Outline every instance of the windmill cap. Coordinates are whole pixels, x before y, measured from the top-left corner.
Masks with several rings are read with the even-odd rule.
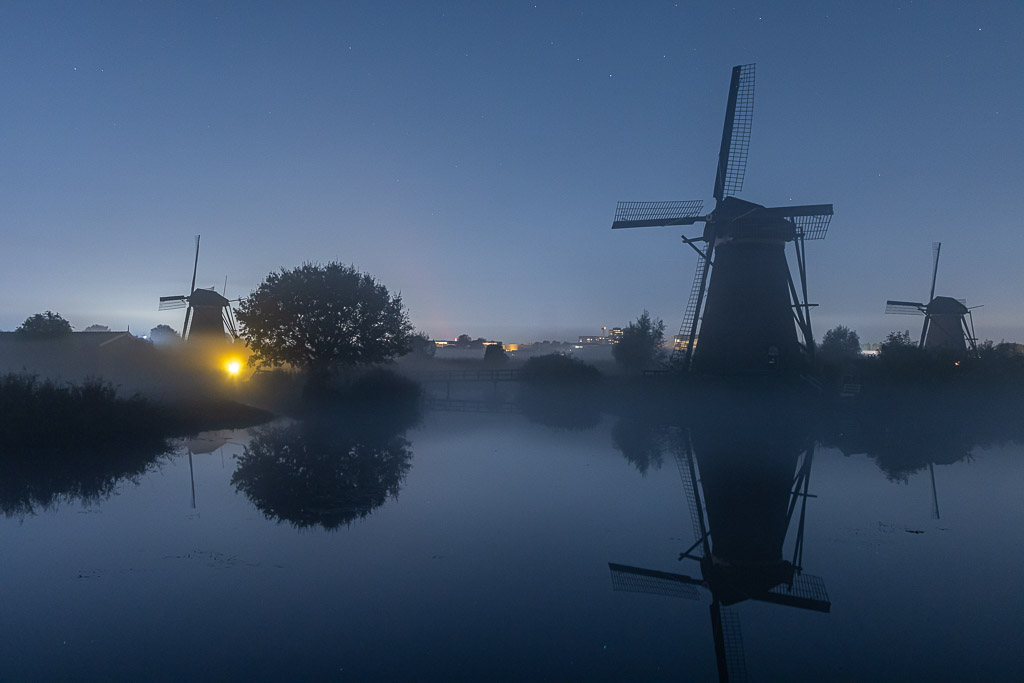
[[[960,315],[966,314],[968,310],[964,304],[954,298],[939,296],[933,299],[927,306],[927,313],[930,315],[941,315],[945,314]]]
[[[223,307],[229,305],[229,301],[224,297],[212,290],[208,289],[195,289],[189,299],[189,303],[194,307]]]

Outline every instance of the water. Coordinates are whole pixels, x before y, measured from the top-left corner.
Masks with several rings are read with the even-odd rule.
[[[711,613],[714,600],[741,634],[741,649],[730,634],[727,642],[751,680],[1024,680],[1024,660],[1019,649],[1024,448],[1017,444],[971,446],[968,458],[940,465],[920,470],[884,473],[875,458],[816,444],[798,428],[766,431],[740,419],[724,440],[699,429],[652,427],[605,417],[586,430],[548,427],[519,414],[434,411],[416,425],[279,426],[255,440],[248,431],[210,435],[186,448],[154,462],[148,472],[85,505],[75,496],[0,518],[2,617],[0,621],[0,680],[110,679],[561,680],[717,680],[718,667]],[[802,574],[820,577],[827,591],[828,612],[748,598],[725,606],[737,587],[765,598],[765,576],[784,574],[795,555],[803,502]],[[614,590],[609,563],[688,576],[698,585],[696,600],[658,594],[669,582],[653,582],[655,594]],[[717,566],[677,557],[697,540],[685,486],[687,453],[691,454]],[[806,472],[808,498],[798,497],[789,525],[790,483]],[[316,459],[323,448],[345,457]]]

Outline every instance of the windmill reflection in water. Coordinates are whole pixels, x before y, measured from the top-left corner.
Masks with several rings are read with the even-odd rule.
[[[822,578],[803,573],[803,545],[808,492],[814,445],[798,438],[798,432],[774,437],[750,424],[737,424],[729,431],[680,428],[674,454],[685,490],[694,529],[695,542],[678,557],[698,563],[701,577],[613,563],[609,563],[613,589],[697,600],[703,588],[711,594],[710,614],[720,681],[746,680],[746,668],[739,618],[730,608],[748,599],[820,612],[829,612],[831,605]],[[796,524],[792,561],[783,559],[783,548],[789,528]]]
[[[196,496],[193,460],[193,456],[214,453],[220,451],[223,466],[223,454],[222,447],[228,444],[242,445],[231,440],[235,430],[220,430],[202,433],[194,438],[186,440],[183,445],[187,453],[190,474],[191,496],[190,508],[196,509]]]

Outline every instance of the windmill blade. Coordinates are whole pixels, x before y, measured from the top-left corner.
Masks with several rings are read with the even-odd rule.
[[[160,297],[159,301],[158,310],[170,310],[183,308],[187,306],[187,297],[183,295],[176,296],[172,296]]]
[[[684,432],[681,436],[682,445],[673,450],[673,454],[684,490],[686,497],[695,541],[705,538],[707,533],[702,504],[697,491],[695,479],[696,473],[693,457],[690,451],[688,434]]]
[[[742,190],[751,132],[754,98],[755,64],[739,65],[733,68],[716,176],[714,196],[719,202],[726,196],[733,196]]]
[[[885,314],[915,315],[924,315],[926,305],[918,302],[912,302],[888,300],[886,304]]]
[[[818,205],[803,205],[788,207],[779,207],[762,209],[758,213],[758,217],[773,218],[782,218],[792,221],[797,227],[798,236],[806,240],[823,239],[826,235],[833,213],[833,204],[820,204]]]
[[[830,612],[831,604],[823,581],[820,577],[808,574],[795,574],[791,585],[783,584],[776,586],[766,593],[752,596],[755,600],[821,612]]]
[[[197,270],[200,242],[201,235],[196,234],[195,239],[195,252],[194,269],[191,283],[189,293],[193,292],[195,290],[195,286]]]
[[[682,225],[691,225],[699,219],[703,205],[703,200],[691,200],[689,201],[642,202],[618,202],[612,229]]]
[[[699,598],[697,587],[705,584],[701,581],[688,576],[612,563],[608,563],[611,574],[613,590],[623,592],[632,592],[681,598],[695,600]]]
[[[941,248],[941,242],[932,242],[933,258],[933,273],[930,293],[929,298],[929,303],[935,298],[935,292],[937,273]]]
[[[737,614],[731,610],[722,607],[716,600],[710,607],[713,634],[720,682],[741,682],[747,680],[746,664],[740,622]]]
[[[240,335],[238,334],[237,327],[232,308],[229,305],[224,307],[222,314],[222,320],[232,339],[238,339]]]

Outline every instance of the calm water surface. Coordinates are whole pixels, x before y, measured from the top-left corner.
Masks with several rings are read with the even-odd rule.
[[[86,504],[73,495],[11,510],[0,522],[2,615],[0,619],[0,680],[78,679],[593,680],[717,680],[720,666],[754,680],[1024,680],[1020,575],[1023,548],[1024,447],[972,447],[967,459],[885,474],[874,457],[816,445],[802,434],[763,434],[743,423],[724,438],[679,428],[654,430],[605,417],[594,427],[573,430],[536,424],[522,415],[434,411],[413,428],[297,425],[204,435],[154,463],[149,472]]]

